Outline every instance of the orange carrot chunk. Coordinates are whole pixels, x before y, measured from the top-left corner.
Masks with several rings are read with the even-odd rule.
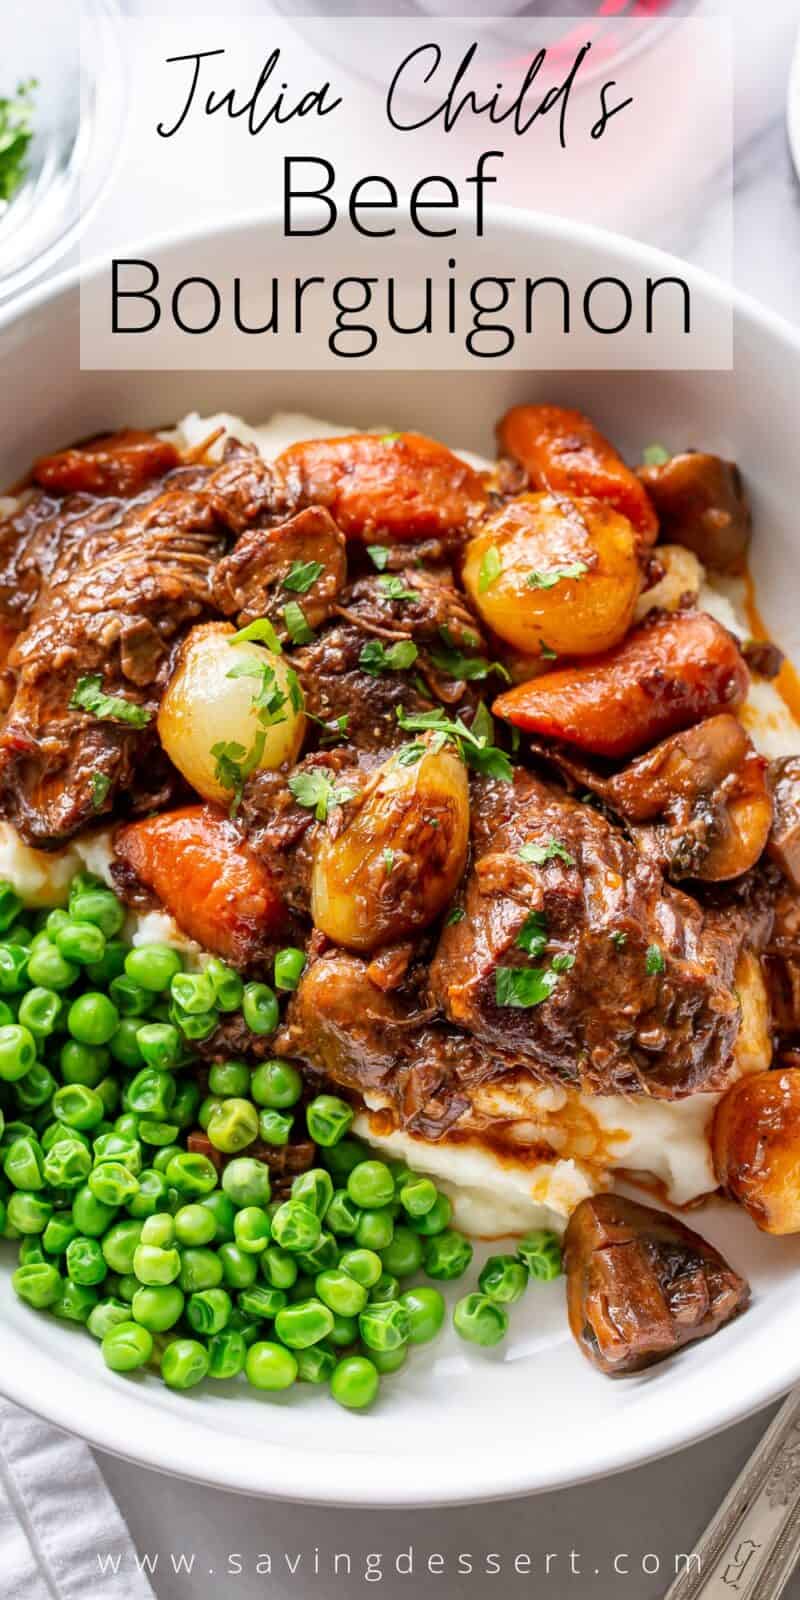
[[[625,463],[611,444],[589,419],[577,411],[552,405],[514,407],[504,415],[497,428],[500,449],[521,463],[527,471],[533,488],[590,497],[606,502],[627,518],[646,544],[652,544],[658,535],[658,519],[646,490],[637,476]]]
[[[592,754],[610,757],[625,757],[721,711],[738,707],[744,701],[749,681],[748,669],[731,634],[705,612],[685,612],[659,616],[634,630],[612,650],[523,683],[496,699],[493,713],[523,730],[572,744]]]
[[[125,430],[93,441],[84,446],[71,448],[39,459],[33,467],[33,480],[42,487],[56,494],[83,492],[100,496],[126,496],[138,494],[149,481],[163,475],[180,464],[181,457],[175,445],[150,433],[137,430]]]

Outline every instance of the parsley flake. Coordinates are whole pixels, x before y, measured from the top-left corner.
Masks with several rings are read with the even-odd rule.
[[[449,912],[445,920],[445,926],[451,926],[460,923],[464,918],[466,914],[465,909],[460,906],[453,906]]]
[[[549,660],[554,660],[558,659],[556,651],[546,644],[544,640],[540,639],[540,655],[542,659]]]
[[[329,809],[332,804],[342,804],[354,797],[356,790],[346,786],[335,788],[329,773],[322,769],[293,774],[288,780],[288,787],[298,804],[307,809],[314,810],[316,819],[323,823],[327,818]]]
[[[211,753],[215,760],[214,778],[223,789],[232,791],[231,816],[235,816],[239,806],[246,781],[260,763],[266,741],[266,731],[262,727],[256,734],[249,751],[238,741],[221,741],[212,746]]]
[[[367,545],[366,550],[376,569],[380,571],[384,571],[388,564],[390,552],[389,547],[381,545]]]
[[[304,594],[313,586],[325,569],[322,563],[315,561],[309,561],[305,562],[295,561],[282,580],[282,587],[292,592]]]
[[[661,974],[665,969],[665,959],[661,948],[655,944],[651,944],[646,951],[645,967],[647,975],[651,976]]]
[[[387,649],[380,639],[371,639],[361,649],[358,660],[361,667],[371,675],[376,676],[382,672],[407,670],[416,661],[418,654],[417,646],[410,640],[399,640]]]
[[[383,575],[378,580],[378,585],[385,596],[390,599],[400,601],[408,600],[413,601],[420,598],[418,591],[406,586],[399,575]]]
[[[492,673],[496,673],[509,682],[511,676],[500,662],[491,662],[481,655],[466,655],[454,644],[446,627],[441,627],[440,632],[442,643],[431,647],[429,653],[433,665],[446,676],[456,680],[473,681],[483,680]],[[479,642],[475,638],[475,646]]]
[[[522,949],[533,958],[537,958],[542,955],[546,947],[548,940],[547,922],[543,912],[534,911],[529,913],[522,925],[515,941],[516,946]]]
[[[657,466],[662,465],[671,459],[669,451],[662,445],[658,443],[652,443],[643,450],[642,461],[645,466]]]
[[[383,861],[387,875],[391,874],[394,866],[395,858],[395,853],[390,847],[383,851]]]
[[[478,589],[479,593],[485,593],[498,578],[501,571],[501,560],[499,552],[496,546],[490,546],[485,552],[481,560],[479,571]]]
[[[396,759],[398,763],[403,766],[411,766],[416,764],[426,753],[426,746],[422,743],[419,742],[405,745],[397,752]]]
[[[293,644],[306,644],[312,641],[315,636],[299,603],[291,600],[283,609],[283,617],[287,632]]]
[[[276,654],[282,654],[282,647],[271,621],[266,618],[258,618],[232,635],[227,642],[232,645],[241,642],[253,642],[262,643]]]
[[[152,713],[145,707],[120,696],[106,694],[102,688],[102,678],[100,674],[90,674],[78,679],[69,703],[70,708],[82,710],[102,721],[122,722],[140,730],[152,720]]]
[[[529,843],[522,846],[517,853],[519,858],[526,863],[541,865],[556,859],[571,867],[576,865],[575,859],[558,840],[551,838],[547,844]]]
[[[626,945],[628,936],[625,931],[617,930],[612,932],[610,936],[613,943],[618,951],[623,949]]]
[[[396,707],[396,717],[404,731],[440,733],[455,744],[462,757],[473,770],[504,781],[511,781],[512,769],[508,756],[498,748],[489,744],[486,736],[475,732],[475,724],[469,729],[460,717],[452,720],[438,710],[409,715],[400,707]]]
[[[33,90],[38,87],[36,78],[18,83],[15,97],[0,97],[0,202],[9,202],[21,185],[25,176],[27,151],[33,136]]]
[[[495,974],[495,995],[497,1005],[503,1007],[530,1008],[540,1004],[549,998],[558,981],[558,975],[551,970],[539,968],[513,968],[497,967]]]
[[[226,678],[235,679],[246,677],[256,680],[258,687],[254,690],[252,704],[262,726],[266,728],[287,721],[285,709],[288,696],[282,691],[277,681],[275,670],[266,658],[263,662],[249,656],[235,664],[226,674]]]
[[[585,562],[578,561],[569,565],[557,566],[550,568],[531,571],[527,576],[526,582],[528,587],[535,589],[547,590],[552,588],[563,579],[579,579],[584,576],[589,569]]]
[[[94,772],[91,776],[91,798],[93,809],[99,810],[106,798],[111,786],[111,778],[106,774],[99,772]]]

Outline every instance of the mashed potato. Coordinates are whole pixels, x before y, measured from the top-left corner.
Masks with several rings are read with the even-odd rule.
[[[356,1120],[355,1131],[378,1148],[430,1174],[452,1195],[457,1222],[467,1231],[489,1237],[541,1226],[562,1230],[579,1200],[612,1184],[614,1173],[637,1177],[677,1205],[689,1204],[716,1187],[707,1133],[719,1095],[701,1093],[678,1102],[614,1095],[591,1096],[555,1085],[542,1085],[523,1074],[478,1087],[459,1133],[432,1143],[398,1129],[387,1131],[386,1108],[374,1099]],[[11,883],[28,904],[45,907],[64,904],[71,876],[83,867],[109,882],[110,830],[96,830],[58,852],[41,852],[24,845],[10,824],[0,822],[0,876]],[[169,434],[183,449],[197,446],[219,428],[257,446],[267,460],[301,439],[345,434],[356,430],[302,414],[281,413],[255,427],[225,413],[203,418],[194,413]],[[689,588],[703,608],[741,638],[749,636],[742,580],[708,578],[696,558],[675,548],[657,595],[657,604],[673,609]],[[737,970],[737,990],[744,1010],[736,1056],[739,1073],[763,1069],[771,1058],[768,1006],[759,964],[750,956]],[[756,744],[769,758],[800,751],[800,729],[772,683],[754,681],[741,717]],[[158,940],[182,950],[190,967],[203,965],[204,954],[163,911],[129,915],[125,935],[135,944]],[[492,465],[469,452],[456,452],[479,470]],[[492,1122],[492,1141],[483,1135],[487,1122]],[[383,435],[389,426],[385,421],[373,429]],[[225,441],[221,438],[213,449],[219,455]]]

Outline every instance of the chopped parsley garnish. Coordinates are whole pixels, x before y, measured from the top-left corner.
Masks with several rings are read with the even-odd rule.
[[[380,571],[384,571],[388,564],[390,553],[389,547],[381,545],[367,545],[366,550],[376,569]]]
[[[575,859],[558,840],[551,838],[547,844],[528,843],[522,846],[517,853],[519,858],[526,863],[541,865],[553,860],[558,859],[568,866],[575,866]]]
[[[92,805],[95,810],[99,810],[106,798],[111,786],[111,779],[107,774],[96,772],[91,775],[91,795]]]
[[[291,600],[283,609],[283,619],[292,644],[306,644],[312,641],[315,636],[299,603]]]
[[[460,906],[453,906],[449,912],[445,920],[445,926],[451,926],[460,923],[464,918],[466,914],[465,909]]]
[[[282,651],[282,647],[271,621],[266,618],[258,618],[235,633],[229,639],[229,644],[233,645],[240,642],[255,642],[265,644],[269,649],[279,655]]]
[[[671,459],[669,451],[662,445],[658,443],[652,443],[643,450],[642,461],[645,466],[655,466],[662,465]]]
[[[553,971],[559,974],[571,970],[575,963],[575,957],[573,953],[564,952],[555,955],[552,959],[551,963],[551,967]]]
[[[397,753],[396,757],[397,763],[403,766],[411,766],[416,764],[426,753],[426,746],[422,743],[417,742],[412,744],[403,745]]]
[[[231,817],[236,815],[246,780],[259,765],[264,750],[266,739],[266,731],[262,728],[256,733],[252,746],[248,752],[241,743],[234,741],[220,741],[211,748],[211,754],[215,760],[215,778],[222,788],[232,791],[233,796],[230,811]]]
[[[480,563],[478,587],[479,593],[484,593],[499,577],[501,570],[501,560],[499,552],[495,546],[491,546],[485,552]]]
[[[314,810],[316,819],[322,823],[326,820],[330,806],[334,804],[342,804],[354,797],[356,790],[346,786],[335,787],[328,772],[321,769],[298,773],[289,777],[288,782],[289,789],[298,804],[307,809]]]
[[[379,437],[379,443],[386,444],[394,443],[399,440],[402,436],[400,432],[392,432]]]
[[[15,97],[0,97],[0,201],[9,202],[21,185],[25,175],[25,164],[27,153],[32,137],[33,91],[37,86],[37,79],[32,79],[19,83]]]
[[[127,723],[132,727],[142,729],[152,720],[152,711],[121,696],[104,694],[101,674],[91,674],[78,679],[69,703],[70,708],[82,710],[102,721],[113,721]]]
[[[552,588],[563,579],[579,579],[584,576],[589,569],[586,563],[578,561],[572,564],[531,571],[527,576],[526,580],[527,586],[536,589],[547,590]]]
[[[394,866],[395,858],[394,850],[387,848],[383,853],[383,861],[387,875],[391,874]]]
[[[542,659],[550,660],[554,660],[558,659],[556,651],[546,644],[545,640],[540,640],[540,655]]]
[[[396,707],[396,715],[400,726],[406,731],[439,733],[456,744],[462,757],[472,769],[492,777],[507,781],[512,779],[512,769],[508,756],[498,748],[489,744],[486,737],[467,727],[461,718],[452,720],[443,713],[436,710],[409,716],[402,707]]]
[[[282,587],[292,592],[304,594],[312,587],[325,569],[322,563],[315,561],[309,561],[305,562],[295,561],[282,580]]]
[[[517,947],[522,949],[533,958],[537,958],[542,955],[546,947],[548,940],[547,922],[543,913],[538,911],[530,912],[521,927],[515,942]]]
[[[408,600],[413,601],[419,599],[419,591],[407,587],[399,575],[383,575],[378,580],[378,585],[385,596],[390,599],[400,601]]]
[[[450,678],[471,681],[484,680],[490,673],[496,673],[503,677],[506,681],[510,681],[510,675],[500,662],[492,662],[480,655],[466,655],[454,644],[446,627],[439,629],[443,643],[431,647],[429,652],[432,663],[440,671]]]
[[[646,951],[645,967],[647,975],[652,976],[662,973],[665,969],[665,959],[661,948],[655,944],[651,944]]]
[[[320,743],[325,744],[333,744],[345,736],[349,725],[349,714],[345,713],[327,721],[315,714],[307,711],[306,714],[308,718],[319,726],[323,731]]]
[[[279,686],[274,668],[270,665],[268,660],[259,661],[250,656],[234,664],[225,676],[230,679],[249,678],[256,680],[257,686],[253,693],[252,705],[262,726],[267,727],[286,721],[285,708],[288,696]]]
[[[417,660],[418,652],[416,644],[410,640],[399,640],[388,648],[378,639],[372,639],[363,646],[359,655],[359,665],[370,674],[376,676],[385,671],[399,671],[408,669]]]
[[[558,982],[558,974],[549,969],[537,968],[511,968],[497,967],[495,975],[495,992],[497,1005],[502,1007],[531,1008],[547,1000]]]
[[[628,934],[624,931],[617,930],[612,932],[610,936],[613,943],[618,951],[624,948],[627,942]]]

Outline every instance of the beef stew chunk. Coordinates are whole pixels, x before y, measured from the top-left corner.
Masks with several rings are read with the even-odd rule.
[[[672,1216],[613,1194],[602,1194],[582,1201],[570,1218],[565,1237],[568,1311],[571,1330],[582,1352],[597,1369],[610,1376],[623,1376],[641,1371],[689,1343],[711,1336],[748,1306],[750,1287],[711,1245]]]
[[[212,588],[214,604],[226,616],[236,616],[239,628],[265,615],[270,619],[283,639],[289,637],[284,612],[289,603],[300,605],[306,625],[314,631],[326,621],[346,580],[345,540],[325,508],[311,507],[272,527],[256,526],[248,528],[216,568]]]

